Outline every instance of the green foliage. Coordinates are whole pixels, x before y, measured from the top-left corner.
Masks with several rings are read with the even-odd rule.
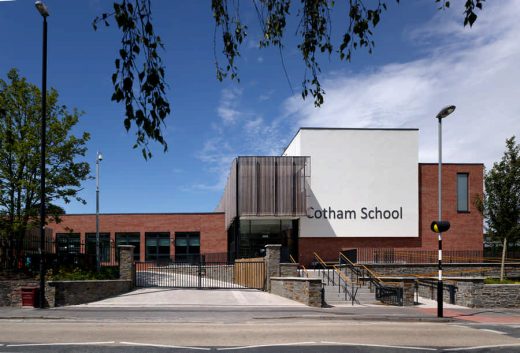
[[[325,92],[320,83],[319,76],[321,71],[318,58],[320,54],[332,55],[337,54],[340,60],[350,61],[355,50],[363,48],[371,54],[374,48],[373,32],[379,23],[391,0],[379,0],[369,3],[364,0],[347,0],[347,15],[348,27],[341,31],[341,41],[335,46],[331,41],[332,23],[330,14],[335,4],[335,0],[301,0],[297,2],[289,0],[253,0],[262,32],[262,38],[259,43],[259,47],[263,48],[272,45],[282,49],[287,20],[291,10],[291,5],[297,3],[295,12],[299,18],[297,33],[301,40],[298,46],[306,69],[302,83],[302,96],[304,100],[310,94],[313,98],[316,107],[323,105]],[[220,81],[229,75],[231,79],[238,79],[238,70],[235,64],[235,58],[240,56],[239,47],[245,39],[247,26],[242,24],[240,19],[239,2],[232,0],[212,0],[212,8],[216,26],[215,34],[219,28],[222,34],[222,53],[227,63],[224,67],[219,64],[216,53],[215,58],[217,77]],[[484,0],[465,0],[464,25],[473,25],[477,18],[476,9],[482,10]],[[451,1],[443,0],[434,0],[441,4],[440,9],[448,9]],[[398,4],[400,0],[393,0]]]
[[[488,234],[494,239],[500,240],[503,244],[501,266],[501,279],[503,279],[504,273],[504,266],[507,249],[507,243],[520,238],[520,147],[515,141],[514,136],[506,140],[506,150],[500,162],[495,162],[492,168],[485,176],[485,194],[483,198],[477,198],[476,205],[479,210],[484,216],[487,227]]]
[[[149,146],[150,139],[160,143],[166,152],[167,144],[163,136],[161,129],[165,119],[170,113],[170,106],[166,96],[165,70],[158,52],[158,48],[164,48],[160,37],[155,34],[152,22],[151,4],[150,0],[123,0],[113,4],[114,11],[110,13],[105,13],[94,19],[93,26],[96,30],[98,23],[102,22],[109,27],[108,19],[113,17],[122,33],[121,46],[119,57],[115,61],[116,70],[112,77],[114,92],[111,99],[117,102],[125,102],[125,112],[124,127],[128,131],[134,122],[137,127],[135,148],[141,147],[142,156],[147,159],[152,156]]]
[[[100,273],[88,271],[75,267],[76,268],[61,268],[55,273],[51,271],[48,272],[46,278],[48,280],[62,281],[87,280],[104,280],[119,279],[119,271],[117,267],[101,267]]]
[[[506,140],[506,150],[500,162],[494,163],[492,169],[487,172],[485,176],[485,197],[477,200],[478,209],[483,213],[486,222],[488,233],[492,238],[503,241],[505,238],[509,241],[513,241],[520,238],[520,145],[516,144],[514,136]]]
[[[0,80],[0,231],[2,235],[21,239],[29,228],[38,223],[38,213],[40,202],[41,93],[38,88],[21,77],[16,69],[11,69],[7,75],[8,81]],[[84,133],[79,137],[73,135],[69,132],[77,124],[80,114],[76,109],[69,113],[66,106],[58,105],[58,94],[56,90],[51,90],[47,97],[46,195],[46,208],[49,215],[56,218],[65,211],[52,203],[57,200],[62,200],[67,203],[74,199],[80,202],[86,203],[77,193],[81,188],[81,182],[89,178],[89,165],[85,162],[76,162],[77,157],[85,156],[86,149],[85,145],[89,138],[89,133]]]
[[[304,99],[311,95],[317,108],[323,104],[325,92],[322,87],[319,78],[321,71],[319,60],[321,54],[331,55],[336,53],[340,60],[350,61],[355,50],[365,49],[372,54],[375,45],[373,33],[390,2],[399,3],[399,0],[377,0],[369,3],[365,0],[347,0],[346,26],[339,26],[341,41],[334,45],[331,41],[332,24],[330,14],[334,7],[335,0],[253,0],[262,34],[259,44],[260,48],[275,46],[282,52],[287,20],[293,6],[299,19],[297,33],[300,38],[298,46],[305,68],[301,94]],[[114,88],[112,100],[124,103],[126,108],[125,127],[128,131],[134,121],[137,127],[137,141],[133,148],[141,146],[144,159],[150,158],[151,154],[148,145],[150,140],[159,142],[167,151],[167,144],[163,137],[161,130],[164,120],[171,111],[165,92],[164,69],[157,48],[163,46],[159,36],[154,33],[152,22],[150,0],[121,0],[113,3],[114,11],[96,17],[93,23],[94,29],[101,22],[108,26],[110,18],[115,18],[117,25],[122,33],[122,46],[115,61],[116,71],[112,77]],[[240,46],[247,36],[248,26],[241,21],[240,12],[240,1],[232,0],[211,0],[211,7],[215,21],[214,46],[216,77],[220,81],[228,77],[233,80],[240,80],[236,60],[240,55]],[[484,0],[465,0],[464,25],[472,26],[477,18],[476,9],[482,10]],[[217,47],[217,33],[220,38],[221,54],[224,58],[225,64],[220,64]],[[434,0],[440,5],[440,9],[447,9],[451,6],[449,0]]]
[[[506,279],[501,280],[498,278],[486,278],[484,281],[485,284],[520,284],[520,281],[516,280]]]

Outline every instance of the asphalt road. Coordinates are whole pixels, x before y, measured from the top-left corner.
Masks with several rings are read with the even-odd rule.
[[[520,352],[520,328],[513,325],[462,325],[458,323],[402,322],[341,321],[297,319],[269,320],[261,323],[247,322],[236,324],[209,323],[125,322],[114,322],[92,321],[76,322],[72,320],[1,320],[0,325],[0,353],[7,352],[192,352],[201,351],[244,352],[252,353],[259,352],[426,352],[434,351],[443,352]]]
[[[103,353],[169,353],[226,352],[269,353],[346,353],[406,353],[429,352],[446,352],[444,353],[457,352],[492,353],[515,353],[520,352],[520,346],[504,346],[500,347],[496,346],[457,348],[431,348],[411,347],[389,346],[365,345],[345,344],[312,344],[303,345],[299,344],[283,345],[245,346],[239,347],[189,347],[169,346],[139,345],[133,345],[129,342],[124,342],[119,344],[115,343],[94,345],[80,345],[26,346],[11,346],[5,347],[5,352],[0,346],[0,352],[23,353]]]

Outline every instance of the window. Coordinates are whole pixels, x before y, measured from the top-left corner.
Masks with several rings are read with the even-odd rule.
[[[468,185],[469,173],[457,173],[457,212],[469,212],[469,198]]]
[[[134,247],[134,261],[139,261],[140,259],[140,233],[138,232],[131,232],[127,233],[123,232],[117,232],[115,233],[116,241],[116,246],[123,245],[133,245]],[[119,253],[117,250],[116,253],[119,259]]]
[[[99,233],[100,260],[102,262],[106,262],[110,261],[111,255],[110,237],[110,233]],[[86,233],[86,254],[92,255],[96,256],[96,233]]]
[[[159,233],[145,233],[146,243],[146,261],[161,260],[169,260],[170,256],[170,233],[166,232],[161,232]]]
[[[200,232],[175,232],[175,252],[176,260],[185,261],[198,261],[200,257]]]
[[[76,254],[80,253],[80,233],[56,233],[56,248],[58,254]]]

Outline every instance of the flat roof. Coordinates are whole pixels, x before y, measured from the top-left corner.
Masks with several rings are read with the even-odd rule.
[[[115,216],[122,215],[120,216],[137,215],[211,215],[224,214],[224,212],[184,212],[174,213],[162,212],[159,212],[155,213],[99,213],[100,216],[105,215]],[[95,213],[79,213],[77,214],[64,214],[59,216],[94,216],[97,214]]]
[[[283,155],[289,146],[296,137],[300,132],[302,130],[334,130],[367,131],[417,131],[420,129],[416,128],[362,128],[330,127],[300,127],[283,151],[282,154]]]
[[[483,163],[448,163],[442,162],[442,165],[475,165],[482,166],[485,164]],[[419,162],[419,165],[438,165],[438,162]]]

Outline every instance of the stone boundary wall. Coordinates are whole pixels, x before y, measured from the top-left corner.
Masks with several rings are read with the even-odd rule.
[[[322,303],[322,292],[321,294],[322,284],[321,279],[312,278],[290,277],[270,277],[271,287],[271,293],[299,302],[312,307],[321,307]]]
[[[21,279],[22,280],[6,280],[0,281],[0,307],[4,306],[8,306],[19,307],[22,305],[21,290],[22,287],[38,287],[40,282],[30,279],[25,280]]]
[[[474,308],[520,308],[520,284],[484,284],[482,279],[471,279],[462,281],[449,281],[445,283],[443,295],[443,301],[450,304],[450,292],[445,284],[455,285],[454,304]],[[419,286],[419,296],[427,299],[437,300],[437,292],[436,287],[429,288],[425,286]]]
[[[295,263],[280,263],[280,277],[298,277],[298,268],[299,264]]]
[[[87,280],[85,281],[49,281],[48,286],[54,289],[55,293],[54,298],[54,303],[49,302],[49,306],[53,306],[76,305],[95,301],[122,294],[130,291],[133,287],[132,280]]]
[[[427,275],[436,277],[438,272],[438,264],[364,264],[378,275],[385,276]],[[485,263],[465,263],[455,264],[443,263],[443,275],[452,277],[459,276],[463,276],[474,277],[478,276],[487,277],[498,277],[500,274],[500,263],[493,264]],[[520,277],[520,263],[505,264],[505,277]]]
[[[458,282],[457,285],[456,300],[456,304],[474,308],[520,308],[520,285],[516,284],[489,284],[465,282]]]
[[[128,292],[133,288],[131,280],[104,280],[102,281],[52,281],[46,282],[45,296],[46,298],[46,306],[50,307],[81,304],[103,299]],[[0,281],[0,306],[22,307],[21,291],[21,287],[39,287],[39,282],[32,280],[13,280],[9,281]]]

